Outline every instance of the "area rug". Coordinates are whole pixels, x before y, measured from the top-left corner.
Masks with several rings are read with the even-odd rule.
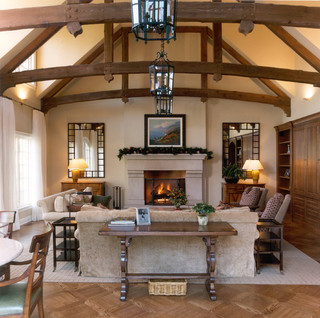
[[[248,278],[244,277],[234,278],[216,278],[216,284],[266,284],[311,285],[320,285],[320,264],[302,252],[286,241],[284,241],[284,269],[283,274],[281,274],[278,265],[267,265],[261,266],[260,274],[256,274],[255,277]],[[44,278],[44,282],[63,282],[84,283],[119,282],[119,279],[114,279],[91,277],[82,277],[79,273],[74,271],[74,262],[58,262],[56,271],[53,273],[53,252],[50,251],[47,258],[47,265]],[[14,277],[22,273],[22,266],[12,266],[11,276]],[[20,256],[18,260],[26,259],[30,258],[27,252],[26,252]]]

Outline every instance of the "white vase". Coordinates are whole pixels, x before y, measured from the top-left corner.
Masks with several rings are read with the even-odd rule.
[[[198,215],[200,216],[198,216],[198,221],[199,225],[207,225],[208,221],[208,217],[207,215],[203,216]]]

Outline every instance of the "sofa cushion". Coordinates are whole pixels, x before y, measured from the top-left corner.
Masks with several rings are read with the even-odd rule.
[[[240,201],[239,204],[243,206],[255,206],[258,204],[261,193],[259,188],[255,187],[247,187],[244,191],[243,193]]]
[[[99,195],[95,195],[94,197],[93,195],[92,201],[94,206],[97,206],[99,204],[103,205],[106,208],[108,208],[110,200],[111,200],[111,196],[105,196]]]
[[[63,212],[68,211],[67,204],[67,203],[66,199],[62,196],[57,196],[54,201],[54,211],[57,212]]]
[[[282,194],[278,193],[277,193],[271,198],[270,198],[263,213],[262,212],[261,218],[270,219],[274,219],[281,206],[284,199],[284,197]]]

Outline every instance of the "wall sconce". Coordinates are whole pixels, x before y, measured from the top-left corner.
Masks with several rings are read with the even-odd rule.
[[[313,97],[314,93],[314,87],[311,85],[307,85],[305,90],[304,97],[303,99],[308,101]]]
[[[74,183],[77,183],[79,177],[84,177],[84,169],[87,168],[88,168],[88,166],[84,159],[72,159],[69,164],[68,169],[71,170],[72,174],[72,178]]]
[[[246,160],[244,166],[243,165],[243,170],[252,171],[252,175],[253,183],[258,183],[259,177],[259,170],[263,170],[263,167],[259,160]]]
[[[27,97],[27,93],[25,88],[20,86],[18,89],[17,95],[19,98],[21,102],[22,103]]]

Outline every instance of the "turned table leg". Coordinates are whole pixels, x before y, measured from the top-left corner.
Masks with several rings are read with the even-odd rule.
[[[120,256],[121,266],[121,283],[120,300],[122,301],[126,301],[126,299],[128,292],[128,285],[129,285],[127,277],[128,259],[128,248],[130,245],[132,238],[122,237],[120,238],[121,246],[121,252]]]
[[[206,280],[206,287],[208,291],[210,299],[213,300],[217,300],[216,296],[215,285],[214,286],[215,281],[214,277],[215,263],[215,248],[214,250],[215,244],[215,238],[213,237],[206,237],[202,239],[205,243],[207,248],[207,252],[206,256],[207,260],[207,274],[209,275],[209,279]]]

